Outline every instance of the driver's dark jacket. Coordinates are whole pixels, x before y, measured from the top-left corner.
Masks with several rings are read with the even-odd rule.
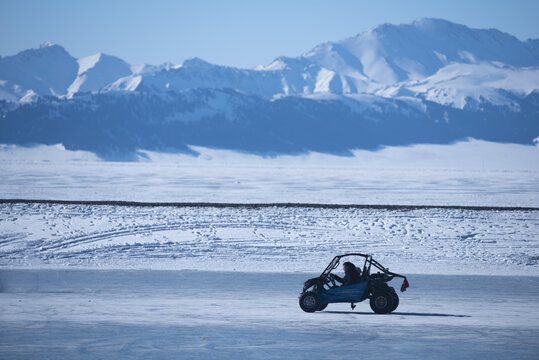
[[[341,283],[343,287],[344,286],[355,284],[359,282],[360,282],[360,274],[358,273],[347,273],[349,274],[345,274],[344,278],[341,277],[335,274],[331,274],[332,278],[333,278]]]

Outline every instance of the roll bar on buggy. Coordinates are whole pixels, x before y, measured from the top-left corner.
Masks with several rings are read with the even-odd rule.
[[[408,282],[406,277],[402,275],[389,271],[389,269],[384,267],[377,261],[373,259],[371,255],[359,253],[347,253],[349,254],[339,255],[334,257],[333,259],[322,273],[320,277],[325,278],[329,276],[329,274],[339,266],[341,258],[352,256],[357,256],[365,258],[365,263],[364,261],[361,278],[367,277],[370,273],[372,265],[373,266],[382,272],[386,277],[386,281],[389,281],[395,277],[399,277],[404,279],[403,285],[401,287],[401,292],[405,291],[408,286]]]

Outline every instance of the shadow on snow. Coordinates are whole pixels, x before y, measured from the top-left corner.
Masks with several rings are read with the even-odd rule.
[[[389,314],[384,315],[391,315],[410,316],[414,316],[437,317],[461,317],[459,318],[468,317],[472,317],[469,315],[447,314],[435,313],[420,313],[406,312],[408,313],[402,312],[396,312]],[[343,311],[323,311],[319,313],[336,314],[343,314],[364,315],[381,315],[371,312],[363,312]]]

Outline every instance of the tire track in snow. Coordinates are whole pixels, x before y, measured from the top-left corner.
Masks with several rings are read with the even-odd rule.
[[[538,256],[536,235],[539,230],[539,214],[534,211],[484,211],[429,209],[423,210],[329,209],[313,208],[172,208],[128,207],[73,205],[4,204],[0,213],[0,264],[7,266],[22,266],[41,263],[54,265],[71,264],[127,264],[135,258],[164,258],[173,259],[199,256],[209,264],[220,257],[232,264],[245,262],[272,263],[292,267],[295,262],[311,262],[359,247],[382,258],[405,262],[453,264],[473,264],[479,261],[488,264],[536,265]]]
[[[207,221],[209,222],[200,222],[192,224],[186,224],[183,222],[164,224],[137,225],[123,229],[103,232],[93,233],[58,239],[49,245],[38,245],[39,251],[48,251],[60,249],[69,249],[69,248],[115,238],[128,235],[133,235],[166,231],[183,230],[194,230],[200,228],[204,229],[219,228],[231,228],[229,227],[248,229],[252,228],[259,229],[269,229],[273,230],[278,229],[289,229],[285,226],[276,226],[269,224],[235,223],[218,223]],[[320,228],[303,228],[303,230],[320,230]],[[210,234],[209,239],[216,236]]]

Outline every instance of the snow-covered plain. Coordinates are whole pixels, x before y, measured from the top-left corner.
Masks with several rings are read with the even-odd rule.
[[[449,205],[539,207],[539,146],[493,143],[471,139],[451,145],[416,145],[408,147],[389,147],[374,151],[355,150],[350,157],[313,153],[297,156],[264,157],[221,150],[193,147],[199,156],[141,151],[140,162],[103,162],[91,153],[67,151],[61,146],[41,146],[29,148],[7,145],[0,146],[0,198],[75,200],[117,200],[163,202],[273,203],[280,202],[305,203],[408,205]]]
[[[358,252],[370,253],[386,266],[408,273],[455,274],[539,275],[539,211],[513,211],[446,209],[390,210],[378,209],[341,209],[278,207],[246,208],[184,207],[152,207],[34,204],[1,204],[0,209],[0,266],[4,268],[37,268],[174,269],[245,271],[309,271],[323,268],[337,253]]]
[[[388,208],[244,207],[158,207],[74,204],[4,203],[0,205],[0,359],[146,358],[170,359],[283,358],[338,358],[535,359],[539,350],[539,313],[535,307],[539,297],[539,210],[484,210],[440,208]],[[539,207],[539,147],[471,140],[451,145],[418,145],[402,148],[386,148],[376,152],[355,151],[353,158],[318,154],[269,158],[194,147],[199,156],[142,152],[140,162],[104,162],[91,153],[66,151],[62,146],[27,148],[0,146],[0,198],[87,200],[128,200],[160,202],[224,202],[243,203],[286,202],[387,205],[453,205]],[[348,304],[331,305],[321,313],[307,314],[300,310],[297,299],[303,281],[321,272],[334,255],[351,251],[370,253],[390,270],[408,275],[411,285],[394,315],[374,315],[365,302],[352,312]]]

